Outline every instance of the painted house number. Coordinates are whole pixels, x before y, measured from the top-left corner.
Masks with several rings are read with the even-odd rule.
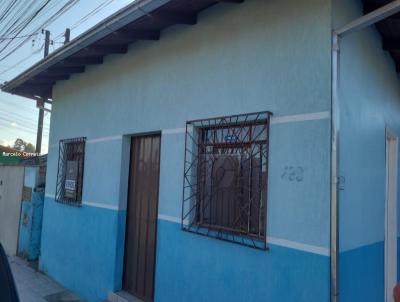
[[[302,182],[304,178],[304,170],[302,166],[285,166],[284,169],[282,176],[281,174],[281,179],[292,182],[296,181],[297,182]]]

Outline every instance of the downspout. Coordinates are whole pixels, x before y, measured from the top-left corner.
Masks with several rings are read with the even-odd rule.
[[[340,111],[338,94],[339,88],[339,53],[340,49],[339,44],[339,36],[333,31],[332,40],[332,52],[331,56],[332,60],[332,87],[331,116],[331,210],[331,226],[330,224],[331,232],[330,238],[331,276],[331,301],[335,302],[339,301],[339,281],[338,277],[339,257],[339,207],[339,145],[340,115]]]
[[[340,99],[339,95],[340,67],[340,46],[341,38],[348,34],[361,30],[397,13],[400,12],[400,0],[396,0],[374,11],[355,20],[340,28],[333,31],[332,36],[332,49],[331,58],[332,62],[331,71],[331,151],[331,202],[330,247],[331,291],[331,302],[339,302],[339,210],[339,201],[340,181],[342,178],[340,175],[339,156],[340,140]]]

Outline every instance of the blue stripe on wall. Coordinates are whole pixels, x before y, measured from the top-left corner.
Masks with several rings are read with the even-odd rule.
[[[118,235],[124,232],[126,212],[86,206],[77,207],[56,203],[52,198],[46,198],[44,209],[42,240],[40,262],[40,269],[67,288],[75,292],[85,299],[95,302],[104,300],[109,292],[121,288],[122,275],[121,271],[123,244],[123,236]]]
[[[384,297],[384,241],[376,243],[340,253],[340,297],[342,302],[350,301],[353,302],[383,301]]]
[[[297,301],[318,302],[329,301],[329,257],[271,245],[268,252],[253,249],[181,231],[179,224],[158,220],[158,235],[155,300],[158,302],[163,301],[189,301],[196,302],[231,301]]]
[[[397,237],[397,280],[400,281],[400,237]]]
[[[270,251],[265,252],[180,231],[180,224],[158,220],[157,262],[156,273],[156,301],[308,301],[329,301],[329,257],[272,245]],[[63,285],[90,301],[96,302],[103,301],[109,291],[121,289],[124,237],[125,213],[106,209],[87,206],[79,208],[57,203],[51,198],[46,198],[44,214],[40,268]]]

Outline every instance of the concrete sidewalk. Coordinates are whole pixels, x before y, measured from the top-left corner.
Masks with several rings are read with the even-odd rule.
[[[18,257],[9,257],[10,266],[15,280],[20,300],[20,302],[82,302],[85,300],[82,300],[72,293],[47,276],[35,270],[34,268],[30,267],[28,262]]]

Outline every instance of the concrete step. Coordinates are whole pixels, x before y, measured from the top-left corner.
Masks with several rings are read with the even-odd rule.
[[[108,297],[108,301],[106,302],[143,302],[142,300],[124,291],[120,291],[115,293],[113,292],[109,292]]]

